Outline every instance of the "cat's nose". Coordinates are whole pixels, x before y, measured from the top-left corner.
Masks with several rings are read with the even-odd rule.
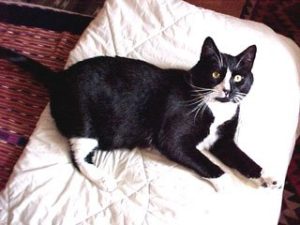
[[[225,95],[225,97],[228,97],[230,92],[229,90],[225,89],[223,89],[223,91]]]

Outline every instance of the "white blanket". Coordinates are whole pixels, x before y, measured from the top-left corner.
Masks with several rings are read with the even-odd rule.
[[[100,190],[76,171],[70,163],[68,151],[69,147],[66,139],[59,134],[50,115],[47,106],[41,117],[27,147],[17,163],[6,187],[0,196],[0,224],[44,224],[76,224],[147,225],[191,225],[195,224],[212,225],[222,224],[239,225],[277,225],[281,205],[282,191],[254,187],[239,178],[231,171],[225,168],[230,177],[222,183],[223,190],[217,193],[208,182],[201,179],[194,173],[166,159],[154,150],[142,150],[103,152],[97,155],[97,166],[118,181],[118,188],[111,193]],[[229,54],[236,55],[250,45],[256,44],[258,49],[253,71],[255,79],[251,92],[241,105],[241,120],[236,140],[240,147],[259,164],[264,167],[265,171],[283,184],[294,144],[299,115],[299,96],[300,52],[298,47],[290,40],[275,33],[267,27],[261,24],[242,20],[196,7],[179,0],[108,0],[99,14],[86,30],[75,48],[70,55],[68,65],[89,57],[100,55],[116,55],[145,60],[164,68],[173,67],[187,69],[194,65],[199,58],[201,48],[204,38],[211,35],[221,51]]]

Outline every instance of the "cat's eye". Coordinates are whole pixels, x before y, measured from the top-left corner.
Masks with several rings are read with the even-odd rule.
[[[233,79],[233,81],[237,83],[242,81],[243,79],[244,78],[240,75],[235,75]]]
[[[212,77],[215,79],[216,79],[220,78],[221,74],[218,72],[216,71],[212,73]]]

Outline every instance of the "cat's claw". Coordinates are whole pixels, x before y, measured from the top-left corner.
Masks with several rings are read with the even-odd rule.
[[[283,188],[283,185],[281,184],[275,179],[270,176],[266,176],[264,172],[262,172],[261,175],[261,177],[253,179],[251,179],[258,187],[274,189],[279,189]]]

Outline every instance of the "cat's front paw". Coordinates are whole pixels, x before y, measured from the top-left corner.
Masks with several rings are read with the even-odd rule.
[[[254,182],[258,187],[274,189],[279,189],[283,188],[283,186],[278,180],[273,178],[273,177],[266,175],[264,171],[262,171],[261,176],[258,178],[252,179]]]

